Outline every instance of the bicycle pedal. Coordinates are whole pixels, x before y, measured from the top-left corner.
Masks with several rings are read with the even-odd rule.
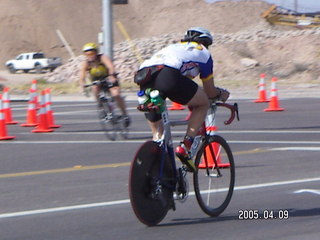
[[[175,202],[174,201],[174,197],[173,197],[170,202],[169,210],[170,209],[172,209],[174,212],[176,209]]]
[[[188,196],[187,193],[174,192],[173,199],[177,201],[184,202],[186,201]]]
[[[114,116],[113,118],[112,114],[108,113],[105,117],[106,120],[113,120]]]

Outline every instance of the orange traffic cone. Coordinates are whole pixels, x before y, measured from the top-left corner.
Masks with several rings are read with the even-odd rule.
[[[201,168],[206,168],[206,164],[208,167],[208,168],[212,168],[216,167],[214,159],[215,159],[218,166],[220,168],[230,167],[230,163],[223,163],[221,153],[221,147],[218,143],[214,142],[211,143],[211,144],[205,147],[204,152],[204,157],[202,158],[202,162],[200,163],[198,167]]]
[[[221,153],[221,147],[218,143],[214,142],[211,143],[211,144],[205,147],[204,152],[204,157],[203,157],[201,162],[198,167],[201,168],[206,168],[206,163],[209,168],[213,168],[215,167],[215,163],[214,159],[215,159],[218,166],[219,167],[221,168],[230,166],[230,163],[223,163]],[[206,126],[206,130],[207,134],[212,135],[214,135],[217,130],[217,127],[213,125],[214,126]]]
[[[267,107],[264,111],[268,112],[269,111],[283,111],[284,109],[279,106],[279,103],[277,93],[277,89],[276,84],[277,78],[275,77],[272,78],[271,96],[271,97],[268,109]]]
[[[2,95],[0,95],[0,140],[10,140],[15,138],[15,136],[8,136],[7,133],[6,125],[5,121],[4,112],[3,106]]]
[[[40,107],[38,92],[37,91],[37,80],[35,79],[33,79],[31,85],[30,91],[31,93],[34,97],[35,102],[36,106],[36,109],[40,109],[41,105]]]
[[[172,110],[184,110],[185,108],[184,109],[183,105],[180,104],[175,102],[172,102],[172,106],[167,109]]]
[[[33,133],[40,133],[51,132],[55,130],[49,128],[47,116],[45,100],[45,91],[42,91],[41,94],[40,102],[39,123],[36,128],[37,129],[32,130]]]
[[[45,92],[45,96],[46,104],[45,102],[47,114],[48,124],[50,128],[57,128],[61,127],[61,125],[57,125],[54,123],[54,119],[53,112],[51,108],[52,103],[51,98],[51,91],[50,89],[46,89]]]
[[[23,127],[32,127],[37,126],[37,119],[36,104],[37,104],[36,100],[36,96],[32,90],[32,89],[29,90],[30,94],[30,98],[29,99],[27,112],[26,123],[20,125]]]
[[[4,88],[3,99],[3,108],[5,116],[5,123],[8,124],[15,124],[19,123],[17,121],[13,121],[12,116],[12,112],[10,107],[10,103],[9,88],[7,87]]]
[[[259,89],[259,98],[253,101],[256,103],[270,102],[269,101],[268,99],[267,101],[265,86],[265,74],[261,74],[260,76]]]

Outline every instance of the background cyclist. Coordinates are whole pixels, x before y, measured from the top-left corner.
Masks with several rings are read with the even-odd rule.
[[[213,75],[213,60],[208,48],[213,42],[213,37],[208,30],[200,27],[195,27],[187,30],[181,42],[169,45],[156,53],[149,59],[142,63],[135,77],[135,81],[141,79],[140,86],[141,90],[152,88],[160,91],[160,95],[164,98],[168,97],[170,100],[183,105],[188,105],[192,111],[185,136],[180,145],[176,147],[175,152],[182,162],[187,165],[190,171],[195,169],[189,154],[189,150],[198,131],[205,118],[209,105],[209,98],[219,98],[223,101],[227,100],[229,96],[229,92],[227,90],[215,87]],[[153,112],[145,113],[153,134],[153,139],[156,140],[162,135],[161,120],[161,115]],[[199,75],[204,88],[200,87],[191,79]],[[151,78],[143,78],[149,70],[151,74]]]
[[[88,43],[83,46],[83,52],[86,57],[86,61],[82,62],[80,67],[79,80],[80,85],[83,92],[84,90],[85,81],[87,73],[89,73],[91,81],[102,80],[108,78],[108,82],[111,84],[108,84],[109,90],[111,94],[116,101],[119,107],[122,112],[123,117],[127,126],[129,126],[131,121],[127,113],[126,106],[125,102],[121,95],[121,91],[113,63],[110,58],[105,55],[98,53],[98,46],[94,43]],[[94,94],[100,107],[102,107],[98,96],[101,86],[95,84],[92,88]]]

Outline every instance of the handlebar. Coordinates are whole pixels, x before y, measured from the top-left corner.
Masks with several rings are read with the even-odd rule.
[[[234,121],[235,117],[236,117],[238,121],[240,121],[239,114],[239,110],[238,105],[237,103],[231,104],[219,102],[213,102],[212,105],[214,106],[224,107],[230,110],[230,115],[229,119],[225,120],[224,123],[225,125],[229,125]],[[146,105],[148,106],[142,105],[140,105],[136,108],[140,111],[144,112],[159,111],[159,107],[155,105],[151,104]]]
[[[85,84],[84,87],[86,88],[91,86],[98,85],[107,84],[108,88],[109,87],[113,84],[112,83],[108,81],[108,77],[111,76],[117,77],[118,75],[118,73],[113,73],[115,74],[110,74],[105,77],[104,79],[100,80],[93,81],[93,82],[89,84]]]
[[[96,86],[100,86],[104,89],[108,89],[113,87],[115,85],[112,82],[108,81],[107,77],[106,79],[93,81],[92,83],[84,85],[84,88],[86,88],[96,85]]]
[[[139,105],[137,106],[137,110],[141,111],[142,112],[156,112],[160,110],[161,109],[157,106],[150,103],[151,104],[145,105]]]
[[[100,85],[104,83],[108,83],[109,82],[105,79],[103,80],[99,80],[93,81],[93,82],[89,84],[85,84],[84,86],[85,88],[90,87],[96,85]]]
[[[219,106],[224,107],[229,109],[231,113],[230,112],[230,116],[228,120],[224,121],[224,124],[227,125],[231,124],[233,121],[235,117],[236,117],[238,121],[240,121],[239,114],[238,104],[236,103],[233,104],[233,105],[226,103],[216,102],[218,103],[212,103],[215,104],[217,106]]]

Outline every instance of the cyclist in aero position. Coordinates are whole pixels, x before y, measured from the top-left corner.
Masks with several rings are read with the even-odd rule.
[[[177,157],[187,166],[189,171],[194,171],[194,165],[190,157],[189,151],[194,139],[206,116],[207,111],[209,107],[209,98],[218,98],[224,102],[228,99],[230,93],[226,90],[221,88],[215,87],[213,73],[213,60],[208,48],[213,42],[213,37],[209,31],[201,27],[195,27],[187,30],[181,42],[169,45],[156,53],[149,59],[143,62],[135,76],[135,82],[139,85],[141,90],[149,88],[159,90],[161,96],[164,100],[167,96],[171,101],[184,105],[188,105],[191,111],[191,113],[185,137],[175,150]],[[145,114],[151,129],[153,136],[153,140],[157,140],[162,135],[161,114],[154,112],[149,112]],[[192,79],[200,74],[203,86],[202,90]]]
[[[83,62],[80,67],[80,74],[79,78],[80,86],[84,92],[84,88],[86,75],[88,72],[92,81],[103,80],[107,78],[110,83],[108,86],[111,94],[117,102],[118,105],[122,113],[122,115],[126,125],[129,126],[131,121],[127,113],[126,106],[125,102],[120,93],[120,88],[113,63],[106,55],[100,54],[98,52],[98,46],[94,43],[88,43],[83,46],[83,52],[86,57],[86,61]],[[93,88],[93,92],[100,107],[102,107],[98,96],[100,89],[100,85],[94,85]]]

